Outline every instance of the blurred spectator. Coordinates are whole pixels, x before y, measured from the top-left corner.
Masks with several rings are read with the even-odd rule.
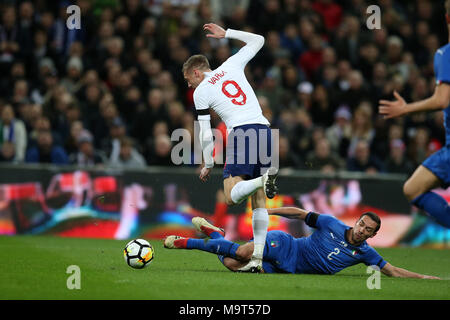
[[[278,85],[277,81],[276,76],[273,72],[268,72],[264,78],[260,87],[256,92],[257,96],[265,96],[269,101],[269,103],[273,111],[275,116],[278,117],[280,112],[283,107],[280,102],[283,100],[284,93],[284,89]]]
[[[110,165],[116,167],[133,169],[134,168],[143,168],[146,166],[146,162],[143,156],[134,148],[134,144],[132,139],[125,136],[120,139],[120,149],[118,154],[112,152],[109,162]]]
[[[284,17],[280,3],[278,0],[268,0],[263,2],[264,7],[262,9],[259,14],[255,17],[257,25],[257,32],[266,33],[270,30],[281,31],[285,22]],[[266,23],[270,20],[270,24]]]
[[[101,150],[105,153],[108,158],[117,158],[120,151],[120,143],[121,139],[126,137],[126,129],[125,124],[121,118],[116,117],[112,122],[109,128],[109,135],[101,141]]]
[[[369,102],[361,103],[355,112],[352,122],[352,129],[349,148],[348,149],[348,153],[351,157],[354,154],[356,146],[360,140],[365,140],[370,146],[375,135],[375,130],[373,129],[372,112],[372,108]]]
[[[329,173],[334,172],[341,169],[343,165],[342,161],[336,154],[332,153],[329,141],[325,138],[320,138],[318,142],[315,145],[314,151],[309,153],[306,159],[307,167],[311,169]]]
[[[366,140],[361,140],[356,144],[354,156],[349,158],[347,162],[347,170],[352,171],[366,172],[371,174],[383,171],[383,166],[381,162],[374,156],[370,152],[369,144]]]
[[[63,148],[54,144],[52,135],[50,131],[46,130],[42,130],[37,133],[37,145],[32,147],[27,151],[25,159],[27,163],[48,163],[57,165],[61,165],[68,164],[69,162],[68,156]]]
[[[11,92],[13,92],[15,84],[17,81],[25,79],[27,77],[27,73],[24,61],[18,60],[12,64],[10,69],[9,72],[9,77],[1,77],[0,80],[0,92],[4,98],[10,96]]]
[[[393,140],[399,140],[404,141],[404,126],[400,123],[392,123],[389,125],[383,120],[379,117],[378,122],[384,123],[377,128],[377,133],[373,141],[372,140],[371,150],[373,153],[379,155],[380,160],[386,161],[390,153],[391,149],[391,145]]]
[[[18,162],[15,159],[15,149],[14,144],[8,141],[4,141],[0,147],[0,162],[5,162],[14,163]]]
[[[144,143],[149,135],[151,135],[154,123],[158,120],[168,121],[168,116],[165,104],[164,103],[161,89],[156,88],[149,91],[147,98],[147,106],[145,110],[139,113],[137,113],[132,131],[132,136],[137,139],[139,143]]]
[[[27,134],[32,131],[34,121],[38,118],[42,116],[42,105],[38,104],[33,104],[29,102],[25,102],[17,105],[18,116],[24,123]]]
[[[14,84],[11,100],[13,104],[21,103],[29,99],[29,85],[27,81],[23,79],[18,79]]]
[[[16,16],[16,10],[14,6],[5,6],[1,15],[2,21],[0,27],[0,70],[3,74],[7,74],[9,66],[13,63],[14,59],[20,57],[19,35]]]
[[[320,126],[328,127],[332,125],[334,118],[333,120],[334,109],[330,102],[326,88],[322,84],[315,87],[312,97],[312,104],[310,112],[312,117],[313,122],[317,125],[322,125]]]
[[[17,162],[22,162],[24,159],[27,146],[27,134],[25,126],[22,120],[16,118],[14,111],[11,105],[5,105],[2,110],[1,114],[0,125],[0,145],[5,142],[9,142],[13,144],[14,148],[14,160]]]
[[[64,147],[66,151],[69,156],[74,153],[78,151],[78,140],[80,135],[83,131],[87,131],[84,128],[83,123],[80,121],[74,121],[71,125],[70,130],[70,134],[68,138],[66,140],[64,144]]]
[[[303,81],[298,84],[297,89],[297,101],[299,105],[307,109],[308,110],[312,110],[312,95],[314,91],[314,87],[311,83],[307,81]]]
[[[66,76],[61,80],[61,84],[65,87],[68,92],[72,94],[76,93],[79,89],[81,85],[80,81],[82,76],[83,68],[83,64],[82,60],[78,57],[71,57],[67,63],[66,70]]]
[[[369,91],[364,82],[364,78],[361,72],[357,70],[353,70],[348,73],[345,79],[345,86],[348,86],[348,89],[344,90],[341,94],[340,98],[342,103],[349,105],[353,112],[357,107],[357,106],[369,97]],[[343,70],[342,72],[347,72]]]
[[[149,165],[164,166],[169,166],[173,165],[171,158],[171,151],[172,143],[169,136],[165,134],[161,133],[156,136],[154,143],[154,147],[153,151],[147,161]]]
[[[177,101],[173,101],[167,105],[168,114],[169,122],[168,120],[169,129],[170,133],[174,131],[175,129],[180,128],[182,127],[183,123],[184,108],[183,107],[181,103]]]
[[[413,162],[416,167],[423,162],[428,156],[428,146],[430,141],[429,132],[427,128],[423,127],[419,127],[418,129],[414,131],[412,138],[410,141],[408,158]]]
[[[405,156],[405,151],[406,147],[403,141],[399,139],[395,139],[391,141],[389,157],[385,163],[385,168],[388,173],[401,173],[409,175],[413,172],[415,168],[411,161],[408,160]]]
[[[280,43],[282,47],[290,51],[291,62],[295,64],[295,58],[301,55],[305,48],[302,40],[299,34],[297,28],[293,20],[293,22],[286,25],[283,32],[280,36]]]
[[[320,14],[324,22],[326,29],[330,31],[337,27],[341,23],[342,13],[342,8],[339,4],[335,3],[331,0],[319,0],[312,3],[312,8]]]
[[[306,109],[302,108],[292,112],[286,112],[284,122],[280,123],[280,127],[294,140],[290,140],[292,144],[292,150],[302,157],[305,157],[308,151],[312,150],[311,143],[311,137],[314,129],[314,125],[310,115]]]
[[[322,40],[320,36],[316,34],[311,36],[308,44],[308,48],[300,57],[298,61],[298,65],[303,69],[309,80],[313,79],[314,74],[318,70],[322,63],[323,59],[323,47]]]
[[[347,153],[348,147],[351,137],[352,131],[351,124],[352,114],[347,106],[340,106],[334,115],[335,117],[334,123],[330,127],[326,129],[326,136],[330,144],[331,149],[335,152],[342,157],[347,157]]]
[[[280,136],[279,139],[279,148],[278,152],[279,160],[279,164],[280,168],[289,168],[298,169],[302,167],[301,161],[292,150],[290,150],[289,140],[284,136]]]
[[[356,16],[348,15],[343,19],[343,23],[339,27],[336,33],[336,38],[334,41],[334,46],[336,49],[338,55],[341,59],[348,60],[352,65],[356,65],[358,63],[359,53],[359,49],[365,40],[362,31],[361,24],[359,20]]]
[[[96,165],[100,165],[107,162],[104,153],[100,151],[95,149],[93,145],[93,137],[91,133],[86,130],[82,130],[78,136],[77,142],[78,150],[70,155],[70,163],[83,167],[88,167]]]
[[[33,128],[28,137],[28,142],[29,147],[36,146],[37,142],[38,135],[40,131],[51,131],[54,143],[54,144],[58,145],[62,145],[63,143],[58,133],[51,130],[51,124],[48,118],[44,116],[39,116],[34,120],[33,124]]]

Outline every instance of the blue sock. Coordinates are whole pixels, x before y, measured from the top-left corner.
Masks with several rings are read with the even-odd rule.
[[[189,238],[187,242],[187,249],[196,249],[209,252],[214,254],[227,256],[235,258],[236,256],[236,251],[240,245],[230,241],[223,238],[217,239],[193,239]]]
[[[444,198],[437,194],[433,192],[427,192],[412,200],[412,204],[425,211],[433,217],[442,225],[450,229],[450,206]]]
[[[224,238],[220,233],[215,231],[216,232],[212,232],[210,235],[211,238],[214,239],[222,239]]]

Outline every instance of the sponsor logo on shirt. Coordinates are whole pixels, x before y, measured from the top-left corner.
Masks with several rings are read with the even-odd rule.
[[[345,247],[347,247],[347,243],[346,242],[341,240],[339,241],[331,231],[330,233],[331,237],[335,240],[339,242],[340,244],[341,245]]]

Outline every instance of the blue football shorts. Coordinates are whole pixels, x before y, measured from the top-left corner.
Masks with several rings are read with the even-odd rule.
[[[297,258],[297,246],[293,236],[284,232],[276,230],[267,232],[266,242],[263,255],[263,268],[265,273],[295,273]]]
[[[450,145],[446,145],[427,158],[422,164],[422,165],[428,169],[442,181],[444,189],[450,186]]]
[[[270,128],[266,125],[258,124],[248,124],[236,127],[230,132],[227,139],[226,154],[226,161],[224,166],[223,175],[224,180],[230,176],[245,176],[250,179],[256,178],[260,176],[271,166],[272,147],[272,137]]]

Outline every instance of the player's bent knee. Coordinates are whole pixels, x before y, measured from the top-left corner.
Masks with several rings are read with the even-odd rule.
[[[233,269],[235,269],[233,260],[229,258],[224,258],[223,263],[223,265],[227,268],[232,271],[236,271]]]
[[[251,259],[253,251],[253,243],[247,243],[247,244],[239,246],[239,247],[236,251],[236,259],[240,260],[241,261],[248,261]]]
[[[406,198],[410,201],[411,201],[420,195],[421,193],[420,189],[416,187],[414,183],[410,181],[410,179],[406,181],[403,186],[403,192]]]
[[[223,261],[223,265],[228,269],[231,271],[236,272],[241,267],[241,263],[240,263],[234,259],[229,257],[225,257]]]

